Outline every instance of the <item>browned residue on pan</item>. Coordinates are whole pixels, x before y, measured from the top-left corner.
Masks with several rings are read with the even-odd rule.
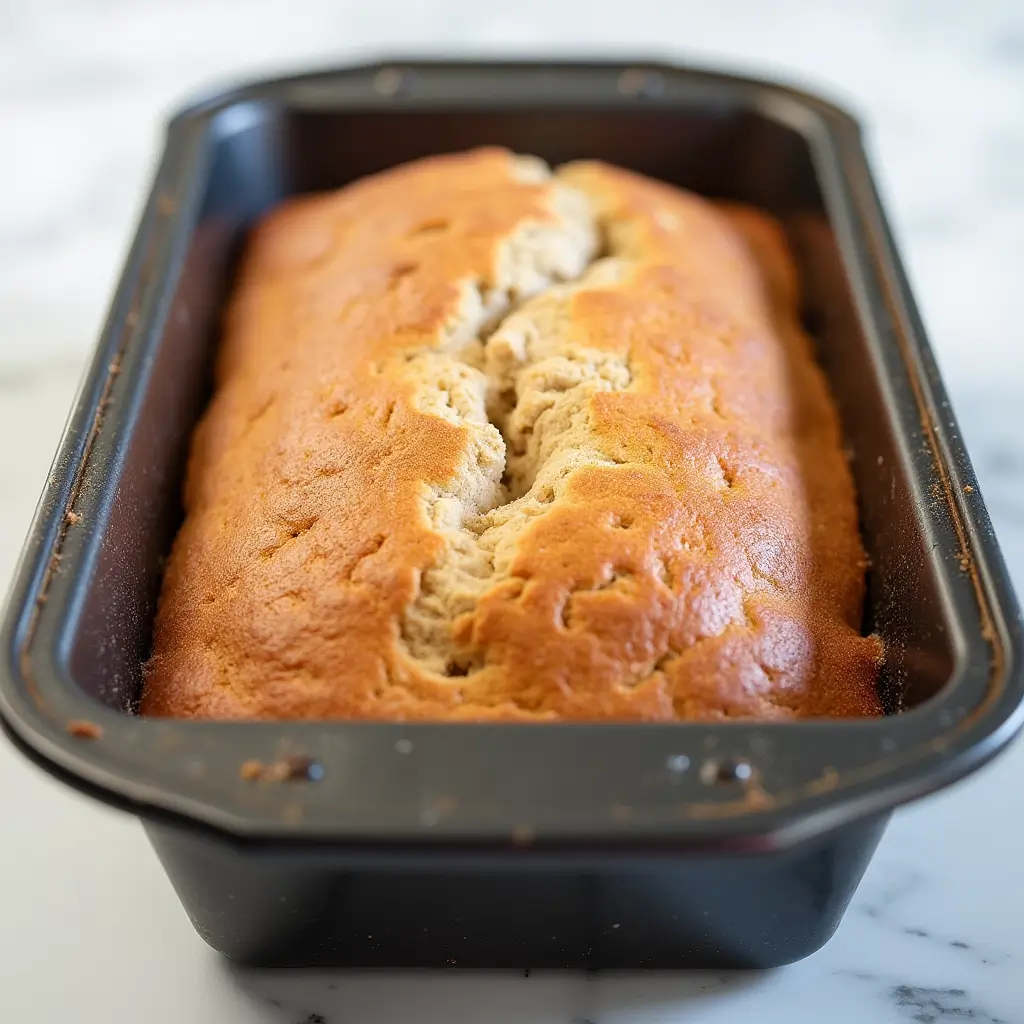
[[[153,242],[142,255],[138,282],[133,295],[134,306],[126,313],[120,348],[107,368],[107,373],[66,503],[66,508],[50,559],[41,582],[19,655],[19,666],[29,696],[40,713],[52,718],[52,710],[40,692],[33,674],[28,652],[37,627],[40,607],[46,603],[50,586],[59,566],[61,552],[69,526],[79,523],[82,515],[72,511],[82,490],[93,448],[111,398],[111,392],[120,369],[123,353],[139,320],[138,306],[149,285],[155,256]],[[161,208],[161,203],[171,198],[164,195],[157,200],[157,211],[166,214],[173,211],[176,205],[172,199],[170,210]],[[47,487],[53,486],[52,476]]]
[[[823,771],[821,777],[806,785],[806,791],[808,794],[815,795],[832,791],[838,786],[841,777],[834,767],[826,766]]]
[[[703,820],[734,817],[742,814],[755,813],[774,809],[779,802],[777,797],[765,791],[759,782],[753,781],[745,786],[742,796],[732,800],[690,804],[685,805],[685,816],[694,819]]]
[[[255,759],[246,760],[240,767],[239,774],[243,780],[273,783],[295,781],[310,781],[310,769],[315,763],[311,758],[299,756],[289,756],[273,762],[265,763]]]
[[[76,738],[94,740],[101,738],[103,730],[100,726],[95,723],[88,720],[80,719],[67,722],[66,728],[68,733]]]

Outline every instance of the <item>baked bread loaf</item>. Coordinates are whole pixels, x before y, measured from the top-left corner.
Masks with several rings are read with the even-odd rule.
[[[141,709],[144,715],[228,719],[321,718],[415,720],[680,720],[879,715],[875,685],[880,645],[859,633],[865,569],[853,486],[828,388],[798,321],[795,271],[779,227],[758,211],[717,206],[675,188],[597,163],[579,163],[551,172],[540,160],[484,149],[407,164],[326,195],[289,200],[255,229],[226,318],[213,401],[194,435],[184,492],[186,516],[166,566]]]

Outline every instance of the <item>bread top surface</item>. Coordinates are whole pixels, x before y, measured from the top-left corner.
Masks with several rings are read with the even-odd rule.
[[[648,720],[854,716],[881,713],[875,687],[879,642],[859,635],[865,569],[854,492],[829,391],[798,321],[796,275],[779,226],[758,211],[717,206],[667,185],[594,162],[569,165],[552,174],[540,161],[486,149],[408,164],[325,195],[291,200],[270,214],[254,231],[227,311],[213,399],[194,436],[184,492],[186,516],[167,563],[141,713],[177,717],[486,720]]]

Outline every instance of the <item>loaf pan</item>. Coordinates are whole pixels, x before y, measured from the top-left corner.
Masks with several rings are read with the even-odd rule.
[[[11,738],[50,773],[140,817],[197,931],[228,958],[259,965],[603,967],[768,967],[796,960],[818,948],[835,930],[894,807],[962,778],[1002,748],[1022,725],[1021,622],[998,548],[873,186],[854,119],[813,95],[761,81],[663,65],[412,63],[331,71],[250,85],[203,100],[171,120],[160,166],[92,365],[77,401],[27,543],[5,624],[0,712]],[[782,221],[801,266],[807,322],[840,406],[871,564],[865,628],[883,636],[887,654],[880,684],[889,715],[865,721],[656,725],[429,725],[304,722],[220,724],[134,717],[164,555],[181,518],[179,494],[189,434],[208,398],[218,316],[247,225],[286,195],[334,187],[414,157],[496,143],[557,162],[602,158],[709,195],[757,204]]]

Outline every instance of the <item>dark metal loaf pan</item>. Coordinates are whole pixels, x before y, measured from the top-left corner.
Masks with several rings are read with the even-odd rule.
[[[817,949],[836,928],[893,807],[952,782],[994,755],[1022,725],[1021,622],[1002,561],[872,184],[854,120],[812,95],[768,83],[691,70],[606,64],[414,64],[335,71],[252,85],[200,102],[171,121],[165,153],[90,373],[81,391],[28,541],[3,635],[1,715],[13,740],[55,776],[140,815],[196,929],[231,958],[257,964],[653,967],[770,966],[795,960]],[[222,724],[133,718],[164,554],[180,520],[179,492],[188,437],[208,394],[218,313],[246,225],[285,195],[332,187],[416,156],[498,143],[557,162],[600,157],[704,193],[762,205],[780,218],[798,255],[806,293],[806,316],[842,411],[871,563],[866,629],[880,631],[889,653],[881,684],[891,714],[881,720],[765,725],[474,726],[330,723]],[[279,765],[278,781],[253,781],[247,761]]]

